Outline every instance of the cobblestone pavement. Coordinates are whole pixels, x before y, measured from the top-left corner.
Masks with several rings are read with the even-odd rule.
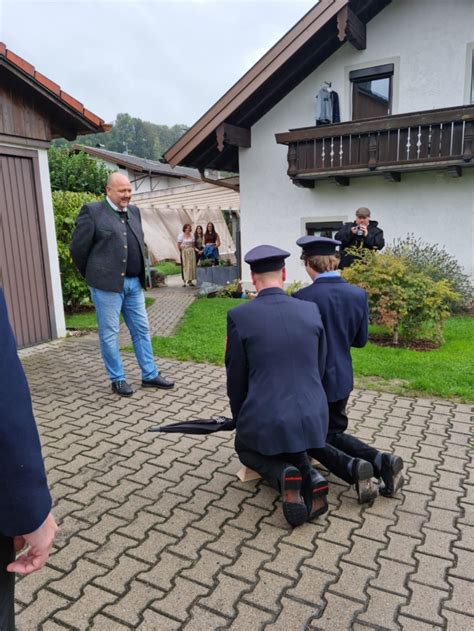
[[[472,409],[465,405],[356,390],[349,405],[353,432],[382,449],[394,450],[405,459],[407,484],[397,499],[380,498],[371,506],[358,506],[354,490],[330,477],[330,513],[293,531],[286,526],[276,494],[260,482],[241,483],[235,476],[239,468],[231,435],[192,436],[148,433],[149,426],[166,421],[228,413],[224,368],[176,361],[159,361],[164,374],[177,381],[175,390],[152,392],[139,388],[140,378],[133,354],[126,357],[127,372],[137,391],[131,399],[120,399],[110,391],[94,336],[64,340],[22,353],[33,396],[58,521],[62,529],[46,569],[19,581],[17,630],[92,629],[118,631],[123,629],[203,631],[228,628],[241,631],[266,630],[441,630],[466,631],[474,628],[474,469],[470,450]],[[150,318],[166,317],[165,310],[177,308],[166,289],[153,307]],[[173,318],[159,326],[174,328]]]

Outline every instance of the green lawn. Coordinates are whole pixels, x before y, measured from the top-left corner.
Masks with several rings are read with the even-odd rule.
[[[465,401],[474,401],[474,319],[466,316],[452,318],[447,321],[444,332],[446,343],[437,350],[426,352],[380,347],[370,342],[364,349],[353,349],[354,368],[357,386],[382,391],[391,391],[399,394],[461,399]],[[202,298],[188,308],[175,337],[153,337],[154,352],[159,356],[191,361],[222,364],[224,360],[226,325],[226,314],[228,309],[244,301],[228,298]]]
[[[181,266],[177,264],[173,261],[164,261],[152,266],[152,269],[156,270],[161,273],[165,276],[181,274]]]
[[[97,329],[97,323],[95,311],[96,310],[92,309],[91,310],[72,314],[66,314],[66,328],[70,330],[92,330]],[[155,299],[150,297],[145,297],[145,303],[147,308],[154,303]],[[120,321],[123,321],[122,316]]]

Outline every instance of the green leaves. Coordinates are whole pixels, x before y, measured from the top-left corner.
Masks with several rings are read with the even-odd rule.
[[[83,151],[76,153],[71,152],[66,146],[58,147],[52,146],[48,152],[51,186],[53,191],[59,191],[86,192],[101,196],[105,191],[105,187],[108,176],[111,172],[102,162],[95,160]]]

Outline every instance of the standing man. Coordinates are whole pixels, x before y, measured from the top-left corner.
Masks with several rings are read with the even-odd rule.
[[[47,561],[58,528],[51,512],[51,497],[48,489],[37,429],[35,424],[27,381],[16,351],[16,343],[8,319],[3,291],[0,287],[0,631],[14,631],[14,573],[28,574],[41,568]],[[16,553],[26,547],[25,551],[15,560]]]
[[[350,348],[366,346],[368,338],[368,301],[366,292],[361,288],[352,285],[343,280],[336,271],[339,262],[335,251],[340,241],[323,237],[305,236],[297,240],[297,245],[301,247],[306,270],[313,283],[297,292],[295,298],[315,303],[319,308],[325,330],[328,349],[323,385],[327,396],[329,411],[329,425],[326,449],[317,453],[309,453],[336,475],[350,484],[355,484],[360,503],[374,499],[378,495],[371,482],[373,476],[383,479],[379,492],[386,496],[393,496],[404,482],[402,476],[403,460],[398,456],[381,452],[346,432],[348,425],[346,409],[349,396],[353,388],[353,372]]]
[[[276,247],[263,245],[249,251],[243,259],[250,265],[252,281],[258,293],[256,298],[229,311],[227,322],[227,347],[226,351],[227,389],[236,430],[235,448],[242,463],[257,472],[282,495],[284,517],[294,527],[326,511],[328,486],[322,475],[311,466],[306,454],[307,449],[317,449],[325,446],[328,419],[327,404],[320,377],[324,371],[326,348],[324,331],[318,309],[314,304],[302,304],[285,294],[282,288],[286,277],[284,263],[289,253]]]
[[[346,252],[347,248],[357,247],[376,250],[381,250],[385,244],[383,232],[378,226],[378,222],[369,219],[371,214],[369,209],[365,207],[361,207],[356,210],[356,218],[354,222],[345,223],[341,229],[335,234],[335,238],[341,242],[341,261],[339,265],[340,269],[350,266],[354,260],[354,256]]]
[[[109,176],[106,187],[106,197],[104,201],[89,203],[83,206],[78,216],[70,247],[72,259],[89,286],[96,309],[101,351],[105,366],[112,383],[112,390],[121,396],[132,396],[133,390],[127,382],[119,350],[119,338],[120,315],[121,313],[130,332],[136,357],[141,369],[143,387],[170,389],[175,383],[160,376],[154,360],[144,299],[145,271],[144,237],[139,208],[130,204],[132,192],[130,182],[125,175],[115,172]]]

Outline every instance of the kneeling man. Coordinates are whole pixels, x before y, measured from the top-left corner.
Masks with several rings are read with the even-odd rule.
[[[306,452],[310,449],[319,449],[325,447],[328,422],[328,407],[320,376],[324,371],[326,355],[325,334],[318,308],[313,303],[298,301],[288,296],[282,291],[286,275],[284,264],[289,253],[274,246],[262,245],[249,251],[243,259],[250,265],[252,281],[258,293],[256,298],[229,311],[227,322],[227,345],[226,354],[227,388],[232,413],[236,426],[235,448],[242,463],[257,472],[282,495],[284,517],[294,527],[327,511],[327,483],[320,473],[310,465]]]

